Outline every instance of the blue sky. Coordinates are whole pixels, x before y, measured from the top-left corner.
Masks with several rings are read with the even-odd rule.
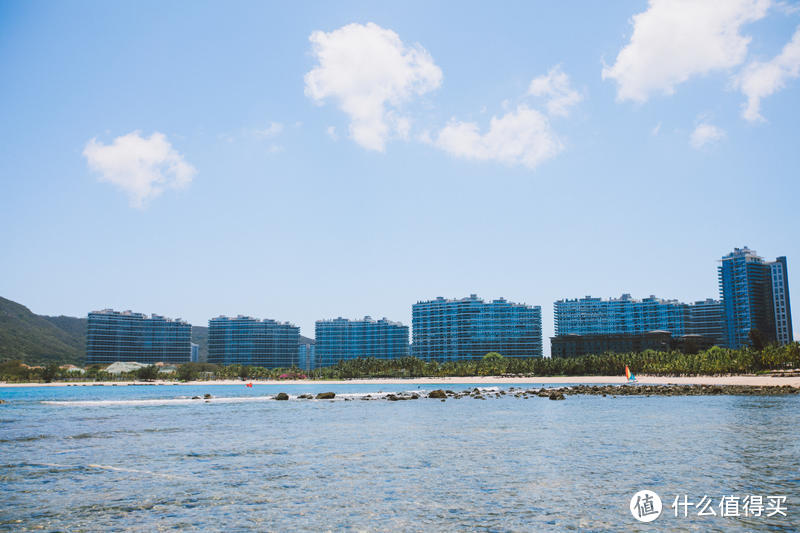
[[[90,310],[109,307],[179,317],[201,326],[212,316],[243,314],[294,322],[311,337],[315,319],[371,315],[411,323],[411,304],[421,299],[477,295],[542,305],[545,338],[553,334],[552,301],[563,297],[635,295],[695,300],[718,296],[715,261],[736,246],[751,246],[767,259],[787,255],[793,297],[798,286],[798,151],[800,41],[798,4],[757,0],[658,2],[508,2],[498,7],[478,2],[329,3],[201,2],[2,2],[0,13],[0,294],[43,314],[85,315]]]

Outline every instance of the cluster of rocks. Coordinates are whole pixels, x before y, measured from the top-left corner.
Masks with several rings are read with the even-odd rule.
[[[214,397],[209,393],[205,393],[202,398],[199,396],[193,396],[192,399],[195,400],[203,399],[208,400],[212,399]]]
[[[800,393],[800,389],[789,385],[774,386],[728,385],[638,385],[582,385],[554,388],[528,389],[510,388],[508,392],[519,398],[536,397],[547,397],[553,400],[565,399],[565,395],[577,395],[624,396],[697,396],[720,395],[743,395],[756,396],[767,395],[771,396],[780,395],[790,395]]]
[[[517,397],[526,397],[533,396],[546,397],[552,400],[564,400],[565,398],[562,389],[556,389],[526,390],[512,387],[507,390],[501,389],[483,389],[476,388],[455,392],[451,390],[435,390],[430,392],[428,398],[440,398],[443,400],[447,398],[459,399],[466,397],[482,400],[489,398],[500,398],[508,394]]]
[[[778,395],[791,395],[800,393],[800,388],[787,385],[757,386],[749,385],[624,385],[613,387],[615,386],[596,387],[582,386],[572,387],[574,394],[605,394],[624,395],[693,396],[716,395],[743,395],[758,396],[767,395],[771,396]]]
[[[799,394],[800,389],[789,385],[775,386],[729,385],[637,385],[581,385],[561,387],[526,388],[512,387],[507,389],[495,388],[475,388],[458,391],[438,389],[427,392],[397,392],[385,394],[367,394],[359,399],[364,400],[380,400],[397,401],[416,400],[421,398],[438,399],[443,402],[449,399],[470,398],[480,400],[491,398],[500,398],[507,395],[523,399],[538,397],[553,400],[564,400],[570,395],[628,396],[694,396],[727,395],[770,396]],[[333,400],[337,395],[333,392],[322,392],[315,395],[309,393],[298,395],[296,399],[307,400]],[[287,393],[281,392],[273,396],[273,400],[284,401],[291,399]],[[206,394],[202,398],[195,395],[192,399],[210,401],[212,394]],[[346,402],[352,398],[344,398]]]

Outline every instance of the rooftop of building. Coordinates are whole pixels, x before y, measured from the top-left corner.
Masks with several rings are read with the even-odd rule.
[[[209,324],[213,322],[242,322],[263,323],[287,326],[296,327],[293,323],[286,321],[287,322],[282,322],[272,319],[260,319],[244,315],[238,315],[235,317],[229,317],[221,314],[220,316],[210,319]]]
[[[607,298],[593,297],[589,295],[582,298],[564,299],[557,300],[555,304],[563,303],[586,302],[610,302],[608,303],[622,302],[637,303],[652,302],[664,304],[679,304],[683,303],[676,299],[667,299],[659,298],[654,295],[640,299],[633,298],[630,293],[624,293],[618,298]]]
[[[103,315],[125,317],[135,318],[145,320],[163,320],[167,322],[173,322],[188,325],[188,323],[181,318],[176,318],[174,319],[153,313],[148,318],[147,314],[143,313],[134,312],[130,310],[120,311],[116,311],[111,308],[107,309],[91,311],[88,315]]]
[[[371,316],[367,315],[362,319],[353,320],[341,317],[338,317],[334,319],[325,319],[317,320],[316,323],[339,324],[362,324],[366,323],[371,324],[382,324],[405,327],[401,322],[396,321],[392,321],[384,317],[378,320],[373,319]]]
[[[446,303],[462,303],[471,302],[485,304],[488,302],[486,302],[475,294],[470,294],[470,296],[461,298],[445,298],[441,296],[437,296],[436,298],[428,300],[418,300],[415,304]],[[515,306],[534,307],[534,308],[539,306],[529,306],[524,303],[511,302],[502,297],[489,301],[488,303],[503,304]]]

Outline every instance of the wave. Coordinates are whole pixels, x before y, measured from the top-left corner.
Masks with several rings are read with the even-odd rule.
[[[72,407],[117,406],[162,406],[213,403],[249,403],[275,401],[275,394],[265,396],[215,397],[210,398],[194,397],[188,397],[184,396],[172,398],[144,399],[107,400],[42,400],[41,404]],[[302,399],[306,402],[331,401],[360,400],[366,397],[373,399],[385,399],[389,394],[399,395],[397,394],[407,395],[416,394],[424,398],[431,389],[414,389],[405,391],[373,391],[353,393],[337,393],[333,400]],[[499,391],[500,387],[484,387],[478,388],[481,392],[488,393]],[[289,395],[289,400],[298,400],[302,394]],[[314,393],[305,393],[314,396]]]

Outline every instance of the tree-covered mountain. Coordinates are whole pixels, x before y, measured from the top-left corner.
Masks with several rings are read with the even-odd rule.
[[[208,343],[208,326],[192,326],[191,333],[191,342],[199,345],[198,354],[199,361],[207,361]]]
[[[47,317],[34,314],[27,307],[7,299],[0,297],[0,361],[9,360],[20,360],[29,364],[56,362],[82,364],[85,356],[85,335],[86,319],[67,317]]]

